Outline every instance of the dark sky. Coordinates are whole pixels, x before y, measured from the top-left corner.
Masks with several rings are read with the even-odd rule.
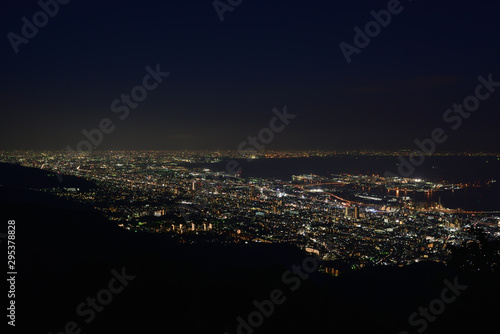
[[[84,137],[81,131],[95,129],[103,118],[111,119],[116,129],[105,135],[98,149],[234,149],[244,140],[270,124],[273,108],[281,109],[286,105],[289,113],[298,115],[266,148],[275,149],[415,149],[414,140],[428,138],[433,129],[442,127],[450,138],[437,146],[439,150],[499,151],[500,87],[455,131],[442,119],[445,111],[475,92],[479,75],[486,77],[491,73],[494,81],[500,81],[500,1],[401,0],[402,12],[392,16],[391,22],[358,54],[352,54],[352,62],[348,64],[339,46],[342,41],[353,45],[355,25],[364,30],[365,24],[373,19],[369,11],[386,9],[388,1],[328,0],[307,1],[244,0],[220,21],[211,0],[177,1],[164,0],[116,1],[73,0],[59,8],[59,12],[26,44],[21,44],[16,55],[7,36],[10,32],[21,35],[23,15],[33,22],[33,15],[41,9],[35,0],[4,0],[0,6],[0,26],[2,31],[0,108],[2,113],[0,149],[64,149],[68,145],[74,148]],[[110,108],[113,101],[142,83],[148,65],[154,67],[171,74],[122,120]]]

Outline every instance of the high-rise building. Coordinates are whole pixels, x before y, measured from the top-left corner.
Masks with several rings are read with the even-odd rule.
[[[256,191],[255,186],[251,186],[250,191],[250,199],[253,200],[256,198]]]
[[[359,208],[360,207],[356,206],[354,208],[354,217],[355,219],[359,219]]]

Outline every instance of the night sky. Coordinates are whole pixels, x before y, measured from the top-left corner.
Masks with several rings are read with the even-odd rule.
[[[415,149],[414,140],[428,138],[433,129],[442,127],[450,138],[437,146],[439,150],[499,152],[500,87],[454,131],[443,119],[445,111],[475,92],[479,75],[500,82],[500,1],[401,0],[401,13],[392,15],[391,21],[348,64],[339,46],[342,41],[354,45],[355,27],[363,28],[373,18],[369,12],[386,9],[389,1],[310,1],[244,0],[231,11],[226,11],[222,23],[211,0],[179,1],[142,0],[138,1],[73,1],[59,7],[59,12],[26,44],[20,44],[17,55],[8,37],[9,32],[22,36],[22,17],[26,16],[31,23],[40,6],[33,0],[4,0],[0,6],[1,48],[0,108],[2,113],[0,149],[45,149],[62,150],[86,138],[80,131],[97,128],[102,118],[109,118],[116,129],[105,135],[98,149],[153,149],[157,150],[198,149],[236,149],[241,142],[269,124],[274,108],[298,115],[266,148],[273,149],[322,149],[326,150],[367,149],[372,150]],[[112,102],[142,83],[148,66],[154,69],[159,63],[161,71],[171,73],[123,120],[111,108]]]

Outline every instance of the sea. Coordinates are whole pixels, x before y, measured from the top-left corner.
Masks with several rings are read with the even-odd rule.
[[[434,156],[426,157],[422,164],[418,166],[410,177],[449,183],[472,183],[478,186],[452,191],[438,191],[426,196],[425,200],[435,202],[440,201],[444,207],[452,209],[460,208],[469,211],[500,211],[500,158],[493,156]],[[387,156],[339,156],[335,157],[326,157],[270,159],[263,158],[248,161],[244,159],[237,159],[242,169],[241,177],[272,178],[287,181],[292,180],[292,175],[313,174],[323,176],[342,173],[370,175],[384,175],[387,171],[398,175],[399,157]],[[190,164],[191,167],[199,167],[208,168],[214,171],[226,171],[227,161],[212,163]]]

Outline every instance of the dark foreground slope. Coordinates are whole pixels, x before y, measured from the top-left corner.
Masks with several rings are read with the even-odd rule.
[[[247,318],[256,308],[251,302],[266,300],[274,289],[283,290],[285,299],[253,333],[398,333],[404,329],[415,334],[418,327],[408,325],[408,317],[421,306],[427,307],[432,300],[439,298],[444,287],[443,279],[458,280],[468,288],[435,319],[429,323],[425,333],[455,333],[486,332],[489,325],[497,325],[500,292],[498,274],[456,272],[440,264],[424,263],[403,268],[382,268],[357,271],[336,278],[317,273],[302,282],[295,292],[290,289],[294,284],[282,281],[282,274],[294,264],[300,265],[305,255],[294,247],[283,245],[178,245],[164,236],[133,233],[117,228],[95,212],[40,204],[23,192],[13,201],[8,196],[13,189],[0,189],[0,208],[3,234],[9,219],[16,220],[16,262],[18,275],[16,285],[16,327],[8,332],[67,333],[237,333],[238,317]],[[105,299],[104,291],[114,276],[112,270],[131,276],[122,291],[116,293],[106,306],[92,318],[88,305],[77,311],[78,306],[99,294]],[[2,253],[6,254],[5,239],[1,239]],[[71,320],[76,323],[74,331],[68,324]],[[114,281],[116,290],[121,285]]]

